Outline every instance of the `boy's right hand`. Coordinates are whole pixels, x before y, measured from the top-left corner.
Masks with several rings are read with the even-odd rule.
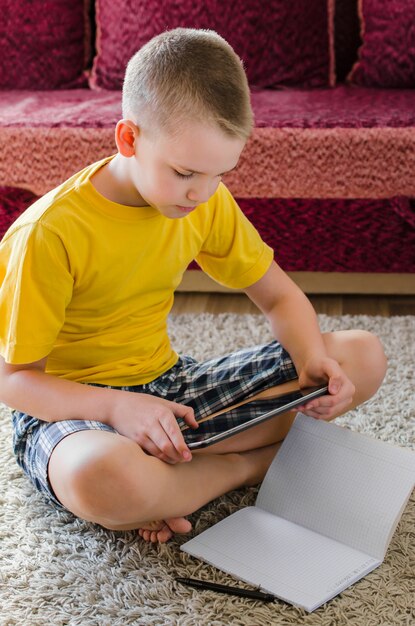
[[[111,416],[105,421],[121,434],[133,440],[147,453],[159,459],[172,464],[189,461],[193,458],[185,442],[176,418],[183,418],[186,424],[192,428],[197,428],[198,424],[194,416],[193,408],[147,394],[116,390],[110,390],[113,397]]]

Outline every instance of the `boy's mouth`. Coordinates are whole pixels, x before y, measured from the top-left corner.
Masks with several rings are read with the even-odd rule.
[[[185,213],[189,213],[195,209],[196,208],[195,206],[189,207],[187,207],[176,205],[176,208]]]

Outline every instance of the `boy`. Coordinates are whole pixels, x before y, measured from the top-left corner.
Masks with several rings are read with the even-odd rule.
[[[0,399],[13,408],[14,447],[17,460],[37,488],[56,504],[85,519],[115,530],[138,528],[143,539],[165,542],[176,532],[187,532],[191,525],[184,517],[223,493],[243,485],[259,483],[295,417],[288,413],[192,455],[187,446],[198,423],[194,420],[263,390],[297,377],[302,387],[328,381],[329,394],[302,407],[309,416],[329,420],[373,395],[385,374],[385,358],[379,341],[372,334],[355,331],[321,334],[311,304],[273,260],[273,253],[242,214],[220,178],[235,167],[252,127],[249,92],[242,64],[230,46],[214,32],[178,28],[155,37],[128,62],[123,91],[123,116],[115,130],[117,154],[83,170],[31,206],[6,233],[0,248]],[[200,364],[189,357],[180,357],[171,349],[166,330],[174,293],[189,262],[194,258],[212,277],[230,287],[242,288],[268,318],[277,341]],[[180,426],[189,425],[184,440]]]

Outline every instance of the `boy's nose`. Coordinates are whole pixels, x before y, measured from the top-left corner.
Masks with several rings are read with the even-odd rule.
[[[215,189],[212,189],[208,182],[205,184],[201,184],[196,187],[189,190],[187,194],[187,199],[196,204],[201,204],[208,201],[212,194],[214,193]]]
[[[191,189],[187,194],[187,199],[196,205],[200,204],[206,201],[207,201],[208,197],[204,198],[204,194],[199,191]]]

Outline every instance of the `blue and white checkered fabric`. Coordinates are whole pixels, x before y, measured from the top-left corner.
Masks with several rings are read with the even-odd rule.
[[[147,384],[120,388],[129,392],[146,393],[193,407],[195,412],[196,420],[202,418],[268,388],[296,378],[296,372],[290,356],[277,341],[269,344],[242,349],[231,354],[198,363],[190,356],[182,356],[172,368],[153,381]],[[21,412],[13,411],[13,445],[17,461],[37,489],[58,506],[62,506],[55,496],[48,479],[47,470],[49,459],[54,448],[64,437],[78,431],[95,429],[116,432],[112,427],[98,421],[72,420],[53,422],[46,422]],[[249,411],[251,419],[264,411],[259,403],[255,408],[242,406],[214,419],[203,422],[196,431],[187,428],[183,433],[187,444],[202,433],[216,434],[239,424]],[[178,422],[182,426],[184,422],[178,417]]]

